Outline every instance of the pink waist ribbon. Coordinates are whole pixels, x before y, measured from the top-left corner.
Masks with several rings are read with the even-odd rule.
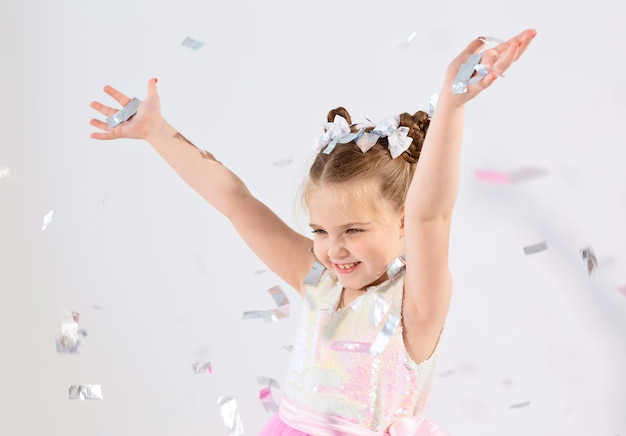
[[[283,395],[279,411],[279,415],[283,422],[297,430],[317,436],[450,436],[445,432],[425,417],[405,418],[398,420],[391,425],[388,432],[376,432],[344,419],[322,413],[295,402]]]

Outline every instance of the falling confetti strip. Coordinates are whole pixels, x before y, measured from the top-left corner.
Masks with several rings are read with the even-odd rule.
[[[263,376],[257,376],[257,383],[268,386],[278,388],[280,388],[278,381],[272,378],[267,377]]]
[[[12,178],[12,173],[10,168],[8,167],[4,167],[0,166],[0,179],[8,179]]]
[[[197,374],[209,374],[213,373],[213,362],[209,361],[193,361],[192,364],[193,371]]]
[[[443,378],[451,376],[455,374],[455,372],[451,369],[447,369],[438,375],[438,377]]]
[[[181,45],[183,45],[183,46],[191,49],[196,50],[200,49],[204,44],[205,43],[195,39],[188,36],[182,41]]]
[[[274,379],[267,377],[261,376],[257,376],[257,382],[262,385],[265,385],[266,387],[260,390],[259,397],[263,406],[268,413],[274,413],[278,411],[278,406],[272,396],[271,391],[272,387],[279,389],[279,383]]]
[[[102,396],[101,385],[71,385],[69,388],[69,400],[101,400],[104,398]]]
[[[531,404],[529,403],[531,402],[527,401],[525,402],[517,403],[510,406],[509,409],[513,409],[526,407]]]
[[[517,183],[527,181],[546,174],[546,171],[538,168],[528,167],[509,173],[508,177],[511,183]]]
[[[76,312],[67,312],[62,316],[61,331],[62,336],[56,339],[56,348],[58,353],[69,354],[79,354],[80,340],[79,336],[84,332],[84,336],[86,336],[86,331],[78,329],[79,314]]]
[[[288,157],[288,158],[277,160],[273,162],[273,166],[277,167],[281,167],[286,166],[290,164],[294,161],[293,157]]]
[[[598,263],[597,259],[592,247],[586,247],[580,250],[582,258],[587,264],[587,269],[589,276],[593,273],[597,267]]]
[[[482,170],[474,170],[474,173],[477,179],[482,182],[498,184],[506,184],[510,183],[509,176],[505,173],[496,171]]]
[[[44,216],[41,228],[42,231],[46,229],[51,222],[52,222],[54,213],[53,210],[49,210],[51,211],[49,212]]]
[[[238,409],[236,401],[231,395],[225,395],[218,398],[217,402],[220,409],[220,413],[224,422],[229,430],[229,436],[241,436],[244,432],[243,424]]]
[[[545,242],[541,242],[533,245],[527,246],[526,245],[523,249],[525,254],[528,255],[536,253],[542,251],[547,250],[547,243]]]
[[[279,286],[275,286],[267,290],[268,291],[278,307],[276,309],[262,310],[247,311],[242,314],[242,319],[262,319],[266,322],[274,322],[289,317],[290,311],[289,300]]]
[[[407,37],[406,41],[403,41],[399,46],[399,48],[404,49],[408,48],[414,41],[416,39],[417,33],[418,32],[413,32]]]
[[[492,170],[482,170],[478,169],[473,171],[478,180],[485,183],[498,184],[513,184],[528,181],[537,177],[545,175],[547,172],[542,169],[531,167],[527,167],[508,173]]]
[[[619,288],[618,289],[619,292],[626,297],[626,285],[623,286]]]
[[[377,355],[381,353],[387,345],[391,337],[394,333],[400,322],[400,317],[393,315],[389,315],[382,330],[378,334],[370,348],[370,354]]]

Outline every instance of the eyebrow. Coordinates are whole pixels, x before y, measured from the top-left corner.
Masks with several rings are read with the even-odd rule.
[[[363,223],[353,222],[355,223],[350,223],[343,225],[338,226],[338,228],[343,228],[343,229],[347,228],[363,226],[366,226],[372,223]],[[324,227],[313,223],[310,223],[309,226],[312,227],[316,227],[321,228]]]

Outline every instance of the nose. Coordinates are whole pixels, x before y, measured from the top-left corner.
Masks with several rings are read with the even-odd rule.
[[[347,257],[349,253],[343,242],[342,238],[330,238],[327,252],[329,259],[341,259]]]

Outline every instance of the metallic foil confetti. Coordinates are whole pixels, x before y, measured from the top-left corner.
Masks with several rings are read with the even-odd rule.
[[[499,38],[486,36],[484,37],[480,36],[482,37],[477,38],[485,42],[490,42],[500,44],[505,42],[505,41]]]
[[[82,400],[101,400],[104,398],[102,396],[101,385],[71,385],[69,388],[69,400],[75,400],[77,399]]]
[[[0,179],[7,179],[12,178],[12,173],[10,168],[8,167],[4,167],[0,166]]]
[[[517,403],[510,406],[509,409],[522,408],[527,406],[530,405],[530,402],[528,401],[525,402]]]
[[[276,413],[278,410],[278,406],[272,396],[271,389],[268,385],[268,387],[261,389],[259,395],[260,400],[266,412],[271,413]]]
[[[316,258],[311,270],[310,269],[305,278],[303,284],[311,286],[317,286],[322,275],[326,269],[324,265],[320,263]]]
[[[269,289],[268,290],[268,291],[274,300],[277,306],[279,307],[284,306],[289,304],[289,301],[286,295],[279,286],[275,286]]]
[[[387,345],[391,337],[398,326],[400,322],[400,317],[393,315],[389,315],[385,324],[382,330],[378,334],[374,341],[370,349],[370,354],[377,355],[381,353]]]
[[[331,345],[331,349],[335,351],[346,352],[369,353],[372,345],[372,343],[364,342],[340,341],[334,341]]]
[[[479,64],[482,57],[482,53],[478,53],[469,56],[467,62],[461,65],[452,85],[452,92],[455,94],[462,94],[467,92],[467,85],[471,77],[476,70],[476,65]]]
[[[454,370],[448,369],[438,375],[438,377],[443,378],[451,376],[455,374]]]
[[[217,403],[220,409],[220,413],[224,422],[229,430],[229,436],[241,436],[244,432],[243,424],[238,409],[236,401],[231,395],[225,395],[218,398]]]
[[[125,107],[112,116],[107,118],[106,120],[109,128],[113,128],[125,121],[126,121],[136,114],[138,106],[139,106],[141,102],[138,98],[133,98]]]
[[[588,274],[590,275],[594,272],[597,267],[598,263],[597,259],[592,247],[586,247],[580,250],[582,258],[586,262],[587,266]]]
[[[51,222],[52,222],[54,213],[53,210],[51,210],[44,216],[41,228],[42,231],[46,229]]]
[[[382,321],[384,316],[386,315],[390,308],[390,304],[382,295],[378,294],[375,298],[371,314],[372,323],[375,327],[379,326]]]
[[[186,47],[195,50],[197,50],[201,48],[204,44],[205,43],[195,39],[188,36],[183,40],[184,41],[180,44]]]
[[[537,168],[528,167],[509,173],[508,178],[511,183],[517,183],[530,180],[532,179],[546,174],[545,170]]]
[[[293,351],[293,345],[283,345],[283,348],[290,353]]]
[[[79,314],[76,312],[67,312],[62,316],[61,331],[62,336],[56,339],[56,348],[58,353],[73,354],[79,354],[80,340],[79,335],[80,335],[78,327]]]
[[[387,267],[387,275],[390,280],[395,279],[405,268],[406,264],[404,255],[400,255],[402,256],[396,258],[389,263]]]
[[[199,374],[211,374],[213,371],[213,362],[207,361],[194,361],[193,363],[192,361],[192,366],[194,373]]]
[[[259,275],[266,273],[268,273],[272,271],[268,269],[259,269],[254,272],[254,274]]]
[[[547,250],[548,247],[546,242],[541,242],[533,245],[527,246],[526,245],[523,249],[525,254],[528,255],[536,253],[542,251]]]
[[[257,376],[257,383],[260,384],[276,388],[280,388],[278,381],[272,378],[261,376]]]
[[[434,94],[430,96],[429,101],[428,108],[428,112],[427,112],[429,117],[432,117],[434,114],[438,100],[438,94]]]
[[[294,161],[293,157],[288,157],[288,158],[277,160],[273,162],[273,166],[277,167],[281,167],[286,166],[290,164]]]
[[[404,49],[408,48],[414,41],[416,39],[417,33],[418,32],[413,32],[408,36],[406,41],[402,42],[399,46],[399,48]]]

